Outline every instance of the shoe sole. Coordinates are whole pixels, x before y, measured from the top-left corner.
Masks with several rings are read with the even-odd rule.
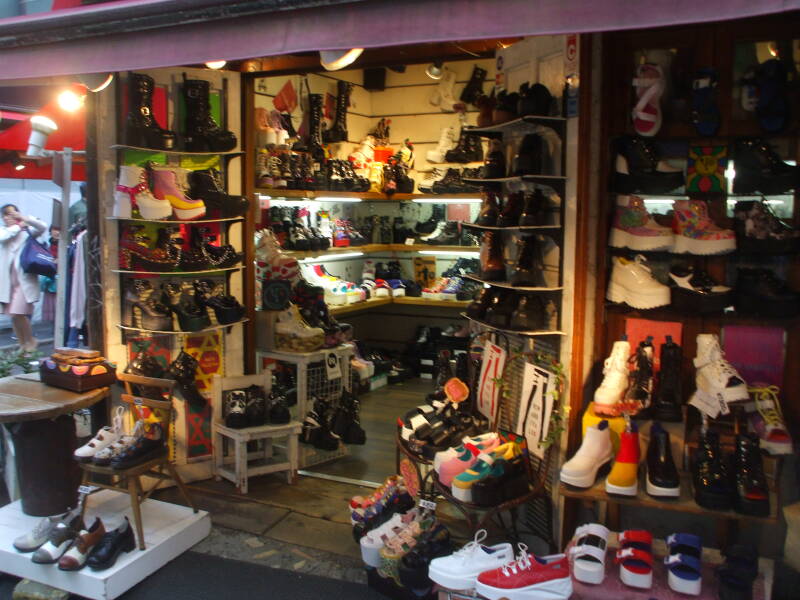
[[[646,292],[639,290],[631,290],[619,283],[612,280],[609,285],[606,297],[609,301],[616,303],[624,303],[634,308],[642,310],[665,306],[670,304],[670,289],[666,286],[662,286],[662,288]]]
[[[572,596],[573,592],[573,588],[571,578],[566,577],[548,581],[541,583],[524,587],[511,589],[499,588],[482,583],[478,580],[476,583],[476,590],[479,595],[492,600],[499,600],[503,599],[512,600],[566,600]]]
[[[139,212],[142,219],[151,220],[159,220],[168,219],[173,213],[173,208],[167,202],[167,206],[163,207],[159,206],[147,207],[141,203],[139,205]],[[206,209],[202,209],[204,215]]]
[[[206,210],[204,206],[192,209],[180,209],[173,207],[173,211],[175,216],[178,220],[185,221],[195,220],[201,218],[206,215]]]
[[[428,576],[431,580],[442,587],[447,589],[463,591],[475,589],[477,576],[481,573],[476,573],[472,575],[456,576],[438,571],[432,564],[429,568]]]
[[[560,474],[560,481],[568,485],[578,488],[582,488],[584,489],[592,487],[596,481],[598,472],[605,467],[608,466],[613,457],[610,455],[597,465],[593,472],[590,473],[581,477],[572,477],[568,475]]]
[[[624,496],[633,497],[637,496],[638,492],[638,480],[629,486],[618,486],[607,481],[605,483],[605,489],[607,494],[617,495]]]
[[[648,472],[646,479],[646,491],[648,495],[658,498],[675,498],[680,497],[680,486],[672,488],[669,488],[657,486],[651,483]]]
[[[671,232],[664,236],[638,236],[616,228],[612,228],[609,239],[609,245],[616,248],[627,248],[636,251],[651,251],[662,250],[666,251],[671,249],[674,243],[673,236]]]
[[[700,240],[687,237],[679,234],[675,234],[673,248],[672,252],[678,254],[711,255],[723,254],[733,252],[736,248],[736,243],[735,238],[722,239],[718,240]]]

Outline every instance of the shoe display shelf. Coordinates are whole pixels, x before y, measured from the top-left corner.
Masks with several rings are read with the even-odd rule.
[[[402,297],[384,297],[369,299],[365,301],[341,306],[333,306],[329,307],[329,311],[332,315],[337,316],[364,311],[392,304],[411,306],[432,307],[454,309],[462,309],[469,305],[470,301],[426,299],[427,298],[418,297],[400,296]]]
[[[328,256],[335,257],[336,255],[357,252],[365,254],[382,253],[399,253],[424,251],[429,252],[440,252],[444,254],[451,252],[479,253],[479,246],[471,246],[439,245],[429,244],[368,244],[360,246],[351,246],[330,248],[326,250],[310,251],[284,250],[285,254],[298,258],[324,258]]]
[[[483,127],[471,127],[466,130],[471,133],[490,138],[501,138],[506,134],[512,133],[517,134],[533,133],[537,131],[538,126],[542,126],[552,128],[563,137],[566,127],[566,118],[557,116],[533,115],[527,115],[500,124]]]
[[[515,330],[497,327],[484,322],[484,321],[470,317],[465,313],[461,313],[461,316],[471,322],[475,323],[481,327],[506,335],[510,335],[524,337],[555,336],[562,336],[566,335],[565,332],[558,330],[532,330],[528,331],[524,330]]]
[[[423,199],[440,200],[472,200],[479,199],[480,195],[476,193],[464,194],[449,194],[398,193],[388,196],[382,193],[372,192],[338,191],[314,190],[299,190],[280,188],[255,188],[256,193],[274,198],[291,198],[312,200],[348,198],[356,198],[364,201],[383,202],[405,202]]]
[[[165,150],[117,144],[113,144],[109,148],[120,151],[132,151],[153,154],[155,155],[160,154],[170,156],[218,156],[228,160],[238,157],[243,156],[244,152],[240,151],[218,152],[192,152],[176,150]]]
[[[259,373],[273,362],[294,368],[295,374],[297,404],[292,408],[292,420],[302,422],[307,414],[313,407],[314,398],[326,398],[335,408],[345,388],[351,389],[353,375],[350,360],[354,355],[353,344],[342,344],[333,348],[327,348],[307,353],[256,350],[256,365]],[[330,451],[319,449],[307,444],[301,443],[299,447],[299,465],[300,469],[338,459],[348,454],[347,446],[340,440],[338,449]],[[328,379],[326,364],[328,360],[337,362],[341,377],[334,379]]]
[[[40,519],[23,513],[20,500],[0,507],[0,564],[4,573],[38,582],[83,597],[99,600],[110,600],[117,597],[207,537],[211,530],[211,516],[205,511],[195,512],[189,507],[147,498],[140,505],[146,549],[121,553],[115,564],[107,570],[95,571],[87,567],[77,571],[61,571],[56,564],[39,564],[32,562],[30,554],[19,553],[13,546],[13,539],[32,530]],[[108,490],[103,490],[89,496],[86,501],[88,515],[100,518],[105,525],[118,524],[126,517],[134,523],[129,494]]]

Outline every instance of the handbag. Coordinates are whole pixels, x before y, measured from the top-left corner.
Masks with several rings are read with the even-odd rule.
[[[24,246],[20,255],[20,265],[24,273],[38,275],[42,275],[48,277],[54,277],[57,272],[56,260],[45,246],[38,241],[29,233],[29,237]]]

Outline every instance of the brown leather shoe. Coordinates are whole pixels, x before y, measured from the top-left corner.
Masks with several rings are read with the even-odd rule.
[[[524,205],[525,192],[520,191],[509,194],[505,204],[497,220],[497,227],[514,227],[518,225]]]
[[[520,246],[517,262],[511,275],[510,282],[512,286],[547,287],[544,277],[544,272],[542,251],[542,247],[537,237],[533,235],[523,236],[517,242]]]
[[[480,264],[481,278],[486,281],[501,281],[505,279],[505,268],[503,260],[503,244],[502,233],[493,231],[485,231],[483,237],[480,253]]]
[[[495,226],[499,215],[498,198],[497,193],[484,187],[481,193],[482,197],[482,202],[481,209],[475,222],[476,225],[487,226]]]
[[[75,539],[72,546],[58,561],[58,566],[60,570],[69,571],[75,571],[79,570],[84,566],[89,555],[94,546],[98,544],[105,534],[105,529],[101,520],[97,517],[88,531],[84,529],[80,533]]]

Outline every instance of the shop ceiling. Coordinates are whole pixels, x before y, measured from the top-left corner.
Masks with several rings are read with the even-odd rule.
[[[323,49],[375,48],[458,40],[480,40],[524,36],[637,29],[756,16],[800,9],[800,0],[704,0],[676,0],[641,2],[626,0],[507,0],[323,0],[244,0],[225,2],[206,0],[121,0],[32,16],[0,19],[0,80],[145,69],[207,62],[213,60],[242,60],[255,56],[280,56]]]

